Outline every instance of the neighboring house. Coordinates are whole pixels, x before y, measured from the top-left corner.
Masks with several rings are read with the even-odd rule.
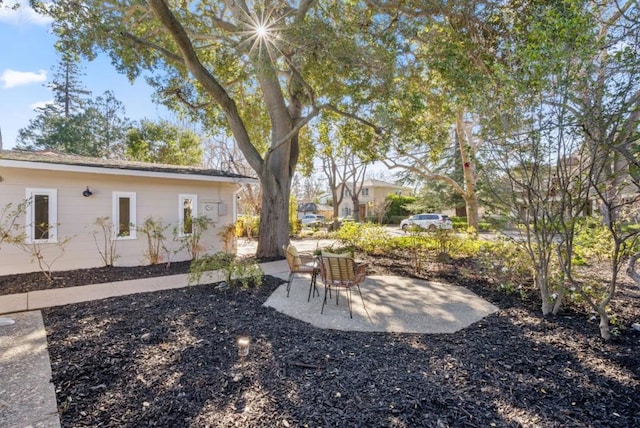
[[[379,180],[364,180],[361,191],[359,195],[359,215],[361,220],[374,215],[377,208],[384,205],[386,199],[389,194],[394,194],[408,196],[413,195],[413,190],[409,187],[398,185]],[[351,198],[351,193],[347,185],[344,189],[345,194],[339,208],[340,217],[353,216],[353,202]]]
[[[332,216],[333,208],[330,206],[313,203],[298,203],[298,208],[297,217],[300,221],[306,214],[316,214],[323,215],[328,218]]]
[[[147,218],[152,217],[168,227],[165,233],[167,247],[172,250],[170,254],[163,253],[163,261],[177,261],[190,259],[186,250],[172,254],[179,246],[179,239],[192,233],[191,218],[207,216],[213,222],[200,241],[205,252],[213,253],[223,249],[222,233],[225,227],[236,222],[236,195],[239,183],[256,182],[254,178],[202,168],[131,162],[82,157],[50,152],[0,150],[0,211],[9,204],[14,206],[28,200],[26,212],[14,227],[16,232],[24,232],[26,248],[40,248],[45,261],[58,259],[52,267],[52,271],[104,266],[98,247],[104,250],[103,230],[95,224],[97,219],[108,217],[115,241],[116,265],[128,266],[149,264],[146,257],[148,250],[147,237],[139,229]],[[5,242],[0,246],[0,275],[39,271],[38,264],[18,245]],[[62,254],[59,245],[68,238],[68,242]]]
[[[316,214],[318,210],[316,204],[314,203],[298,203],[297,216],[298,219],[301,219],[304,215],[309,214]]]
[[[332,194],[328,192],[327,193],[323,193],[317,196],[317,200],[319,204],[327,206],[331,206],[332,200]]]

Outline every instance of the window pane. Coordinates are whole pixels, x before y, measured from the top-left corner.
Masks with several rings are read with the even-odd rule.
[[[37,240],[44,240],[49,239],[49,231],[50,227],[49,220],[49,195],[34,195],[34,230],[33,237]]]
[[[130,226],[131,222],[130,213],[130,198],[126,197],[120,197],[118,203],[119,201],[119,211],[118,215],[119,219],[119,223],[118,236],[130,236]]]
[[[183,201],[183,234],[192,234],[192,226],[193,200],[189,198],[185,198]]]

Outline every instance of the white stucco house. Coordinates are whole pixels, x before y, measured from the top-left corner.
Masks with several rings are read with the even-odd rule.
[[[51,152],[38,152],[14,150],[0,150],[0,212],[10,204],[14,207],[26,201],[26,210],[11,227],[15,232],[24,234],[22,242],[28,246],[37,244],[46,260],[58,258],[52,267],[53,271],[104,266],[98,247],[104,244],[103,232],[96,224],[97,219],[106,218],[111,224],[116,256],[115,265],[130,266],[149,264],[144,254],[148,251],[147,238],[138,229],[149,216],[169,227],[166,233],[167,247],[177,248],[178,237],[191,234],[191,218],[206,217],[211,220],[211,225],[203,234],[200,242],[206,253],[214,253],[223,249],[222,231],[227,226],[236,222],[236,194],[241,183],[256,182],[255,178],[202,168],[121,161],[82,157]],[[39,271],[38,266],[23,245],[4,242],[0,247],[0,275]],[[182,250],[168,256],[172,261],[189,260],[189,252]],[[59,251],[61,242],[67,242],[63,252]]]

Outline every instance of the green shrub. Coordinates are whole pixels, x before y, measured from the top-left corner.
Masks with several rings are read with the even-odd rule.
[[[579,266],[591,264],[596,261],[601,262],[607,259],[611,256],[613,248],[613,241],[609,229],[599,220],[592,217],[587,217],[576,220],[573,246],[573,263]]]
[[[141,227],[137,230],[147,236],[147,250],[144,255],[151,265],[159,264],[162,260],[162,256],[161,251],[166,248],[165,243],[166,239],[165,232],[169,226],[164,225],[161,218],[156,219],[152,216],[148,216],[144,221]]]
[[[501,230],[508,229],[511,221],[508,217],[504,216],[494,215],[483,217],[479,223],[479,230],[482,231]]]
[[[527,296],[527,291],[531,288],[533,267],[531,259],[524,249],[513,242],[505,240],[497,241],[484,241],[479,248],[478,259],[483,275],[496,285],[499,290],[509,293],[518,291],[523,298]]]
[[[335,234],[336,238],[347,248],[353,252],[357,251],[361,251],[367,254],[378,254],[391,249],[391,240],[384,226],[372,223],[367,223],[345,222],[339,230]]]
[[[386,216],[385,219],[386,224],[391,225],[399,225],[401,221],[408,217],[408,215],[404,215],[402,216]]]
[[[491,223],[487,222],[479,222],[478,227],[479,231],[487,232],[492,230],[492,226]]]
[[[414,273],[419,274],[422,269],[424,261],[426,260],[429,249],[428,240],[425,233],[421,228],[415,227],[408,228],[408,234],[406,238],[400,242],[407,247],[403,247],[409,249],[411,256],[411,260]]]
[[[289,201],[288,220],[289,228],[289,232],[290,236],[294,236],[299,234],[302,228],[301,220],[298,219],[298,203],[297,198],[293,195],[291,195]]]
[[[355,245],[366,254],[380,254],[390,250],[390,238],[384,226],[372,223],[366,223],[361,226],[359,239]]]
[[[246,216],[239,217],[236,222],[236,237],[245,237],[252,238],[258,236],[259,228],[259,216],[255,216],[245,215]]]
[[[337,239],[344,245],[349,248],[353,251],[355,251],[358,245],[360,238],[362,226],[360,223],[352,222],[345,222],[337,232],[336,235]]]
[[[262,271],[258,264],[251,260],[245,259],[238,259],[234,254],[222,252],[219,252],[213,255],[206,255],[191,263],[188,279],[189,284],[195,283],[199,283],[204,273],[208,271],[220,270],[223,273],[225,282],[230,286],[240,284],[243,288],[247,288],[253,283],[255,287],[261,285],[263,276]]]
[[[455,240],[455,244],[451,246],[452,254],[453,257],[475,257],[481,252],[481,248],[485,241],[478,239],[478,235],[472,227],[468,231],[455,234],[453,238]]]
[[[450,218],[452,222],[454,231],[455,230],[466,230],[467,228],[467,218],[465,217],[452,216]]]
[[[390,222],[395,224],[391,219],[395,218],[399,218],[398,223],[403,219],[409,216],[410,214],[408,210],[404,207],[410,204],[415,203],[416,198],[412,196],[406,196],[393,194],[389,194],[386,199],[390,201],[389,207],[386,215],[390,220]]]
[[[192,233],[186,234],[182,234],[179,225],[173,228],[174,240],[180,243],[180,248],[177,250],[185,249],[191,260],[196,260],[204,249],[200,242],[203,234],[210,226],[214,224],[212,220],[207,217],[193,217],[191,220],[191,227]]]
[[[291,220],[289,224],[290,230],[290,235],[293,236],[299,235],[302,230],[302,224],[301,220],[297,220],[292,221]]]

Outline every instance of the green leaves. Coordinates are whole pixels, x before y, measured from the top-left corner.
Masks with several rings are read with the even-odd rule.
[[[203,160],[203,151],[200,138],[192,131],[180,128],[165,121],[155,123],[144,119],[137,128],[133,128],[127,133],[125,155],[127,159],[136,161],[177,165],[201,165]]]

